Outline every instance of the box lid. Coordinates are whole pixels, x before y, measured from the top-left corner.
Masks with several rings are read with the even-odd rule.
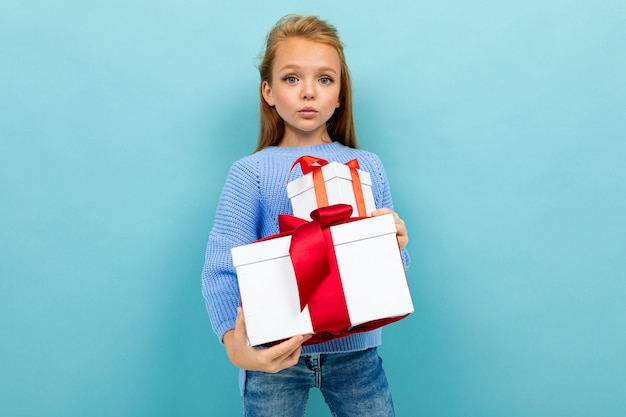
[[[360,240],[367,239],[389,234],[396,234],[396,228],[392,213],[379,216],[371,217],[331,227],[331,231],[333,242],[335,246]]]
[[[242,246],[232,248],[231,250],[233,265],[237,267],[249,264],[289,256],[289,248],[291,240],[291,235],[268,240],[257,242]]]
[[[392,213],[385,215],[367,218],[330,227],[334,245],[339,245],[389,234],[396,234],[396,228]],[[291,241],[291,235],[232,248],[231,251],[233,263],[236,268],[245,265],[289,256],[289,248]]]

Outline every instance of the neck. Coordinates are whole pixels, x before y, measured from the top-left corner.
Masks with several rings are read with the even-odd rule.
[[[298,132],[288,129],[287,128],[278,146],[281,147],[290,147],[313,146],[333,142],[325,128],[315,132]]]

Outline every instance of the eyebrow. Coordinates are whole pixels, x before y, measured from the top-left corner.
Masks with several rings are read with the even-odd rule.
[[[279,72],[282,72],[288,70],[298,70],[302,68],[299,65],[295,64],[289,64],[279,68]],[[339,72],[338,71],[331,67],[324,66],[324,67],[317,68],[317,71],[322,72],[331,72],[336,74]]]

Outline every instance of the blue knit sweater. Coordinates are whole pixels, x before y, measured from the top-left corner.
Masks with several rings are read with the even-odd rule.
[[[391,194],[384,168],[378,156],[369,152],[344,146],[337,142],[307,147],[269,147],[239,160],[231,166],[217,206],[214,224],[209,236],[202,279],[202,289],[212,326],[220,341],[226,331],[233,329],[240,300],[236,272],[232,263],[230,248],[251,243],[263,237],[278,233],[278,214],[292,214],[291,204],[287,196],[286,185],[291,166],[298,157],[308,155],[342,163],[357,158],[361,169],[370,173],[372,180],[372,190],[377,208],[387,207],[393,209]],[[356,351],[378,346],[381,342],[381,329],[357,334],[316,345],[304,346],[301,354]],[[300,168],[295,168],[291,175],[292,180],[302,175]],[[409,255],[403,249],[402,254],[405,267],[409,265]]]

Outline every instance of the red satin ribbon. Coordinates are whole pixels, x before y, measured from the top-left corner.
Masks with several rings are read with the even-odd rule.
[[[330,232],[330,226],[349,220],[353,210],[350,205],[340,204],[314,210],[311,214],[313,220],[297,228],[293,234],[290,249],[290,255],[296,277],[299,293],[301,310],[308,306],[313,328],[316,333],[325,332],[332,334],[338,334],[350,327],[351,323],[337,262],[334,246]]]
[[[315,195],[318,208],[329,206],[325,184],[322,172],[322,167],[328,164],[327,160],[307,155],[297,159],[291,167],[290,172],[299,164],[300,164],[303,175],[312,173]],[[352,181],[352,186],[357,208],[358,215],[362,217],[370,216],[366,211],[362,187],[358,170],[360,167],[357,159],[353,159],[345,164],[349,167]]]

